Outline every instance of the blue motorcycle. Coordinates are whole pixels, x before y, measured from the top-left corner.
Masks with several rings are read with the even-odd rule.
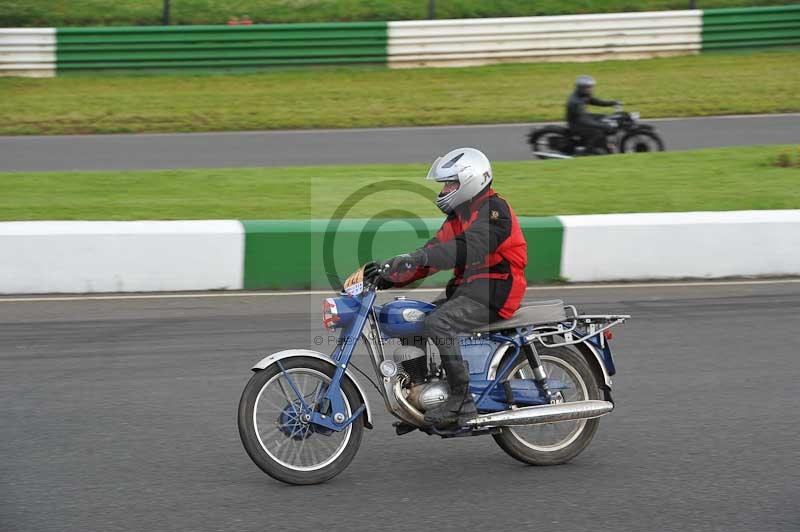
[[[537,302],[520,308],[510,319],[495,322],[460,338],[462,356],[470,363],[470,387],[479,415],[457,429],[442,431],[424,422],[424,413],[448,399],[446,378],[422,333],[423,320],[436,307],[431,303],[398,297],[383,305],[376,304],[377,287],[362,268],[348,278],[339,297],[327,298],[323,304],[323,323],[329,330],[340,332],[332,355],[305,349],[291,349],[269,355],[257,363],[240,399],[238,418],[240,437],[249,456],[267,475],[290,484],[321,484],[344,470],[356,455],[365,428],[373,429],[373,420],[366,394],[351,370],[351,359],[359,341],[363,340],[380,384],[373,383],[384,398],[386,409],[399,420],[394,424],[399,435],[415,430],[447,438],[490,434],[505,452],[521,462],[536,465],[564,464],[587,448],[598,427],[599,417],[612,412],[611,379],[615,372],[610,345],[612,327],[630,318],[626,315],[585,315],[559,300]]]

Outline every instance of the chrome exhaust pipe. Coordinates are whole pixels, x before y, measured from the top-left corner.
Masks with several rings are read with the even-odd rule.
[[[611,402],[599,400],[586,400],[566,403],[545,405],[530,406],[481,415],[467,422],[467,426],[478,427],[493,427],[530,425],[595,418],[608,414],[613,410],[614,406]]]
[[[549,159],[571,159],[574,157],[567,155],[554,153],[550,152],[546,152],[534,151],[533,154],[537,156],[542,157]]]
[[[427,425],[424,420],[424,414],[417,409],[407,401],[403,393],[401,378],[395,378],[393,389],[393,399],[397,401],[400,416],[405,421],[419,427]]]

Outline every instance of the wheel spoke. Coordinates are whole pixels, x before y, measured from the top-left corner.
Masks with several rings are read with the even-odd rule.
[[[300,377],[302,379],[302,383],[298,385],[298,389],[303,397],[306,397],[306,388],[308,381],[308,375],[305,374],[301,374]]]
[[[315,387],[315,391],[313,392],[314,396],[313,401],[307,404],[311,411],[316,411],[320,397],[321,392],[324,387],[322,383],[318,383]]]
[[[267,405],[275,408],[275,412],[282,412],[288,404],[285,403],[282,405],[276,402],[272,399],[268,397],[264,397],[268,394],[263,394],[261,399],[265,402],[269,404]],[[261,407],[258,409],[261,410]]]
[[[263,438],[261,439],[266,441],[267,440],[271,438],[273,434],[279,433],[283,434],[283,433],[280,428],[280,426],[276,426],[271,429],[259,435]]]
[[[291,463],[296,464],[298,463],[298,458],[300,458],[301,453],[305,446],[306,438],[304,437],[300,441],[299,445],[295,444],[296,449],[291,461]],[[302,463],[302,459],[300,463],[301,465]]]
[[[294,403],[295,399],[292,399],[284,387],[283,383],[281,382],[281,378],[285,378],[282,376],[278,378],[277,382],[281,390],[289,405],[294,405]],[[296,410],[295,408],[295,412],[297,412]]]
[[[316,457],[318,456],[315,449],[315,446],[311,446],[310,445],[309,450],[311,457],[311,462],[314,464],[319,462],[319,459]]]

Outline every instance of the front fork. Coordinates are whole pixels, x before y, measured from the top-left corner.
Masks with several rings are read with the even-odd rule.
[[[338,365],[331,382],[327,387],[324,397],[318,397],[319,389],[315,393],[315,405],[309,405],[295,384],[291,377],[279,359],[276,363],[285,380],[294,394],[299,405],[301,420],[305,423],[311,423],[337,432],[343,430],[365,412],[366,405],[362,403],[348,418],[345,413],[344,403],[340,394],[341,382],[344,377],[344,365]]]
[[[341,385],[348,365],[362,332],[372,313],[372,309],[376,296],[375,291],[367,291],[362,297],[360,309],[352,324],[342,332],[339,343],[331,356],[332,361],[336,367],[334,374],[324,396],[319,401],[320,408],[311,408],[306,402],[296,387],[287,371],[278,361],[279,368],[295,394],[301,407],[303,420],[334,431],[341,431],[351,424],[365,411],[366,407],[364,403],[347,418],[345,406],[341,396]]]

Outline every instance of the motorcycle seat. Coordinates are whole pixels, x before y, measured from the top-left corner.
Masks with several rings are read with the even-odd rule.
[[[500,320],[475,329],[474,332],[491,332],[512,329],[539,324],[566,321],[566,314],[564,308],[564,304],[562,300],[547,300],[535,302],[521,307],[508,319]]]

